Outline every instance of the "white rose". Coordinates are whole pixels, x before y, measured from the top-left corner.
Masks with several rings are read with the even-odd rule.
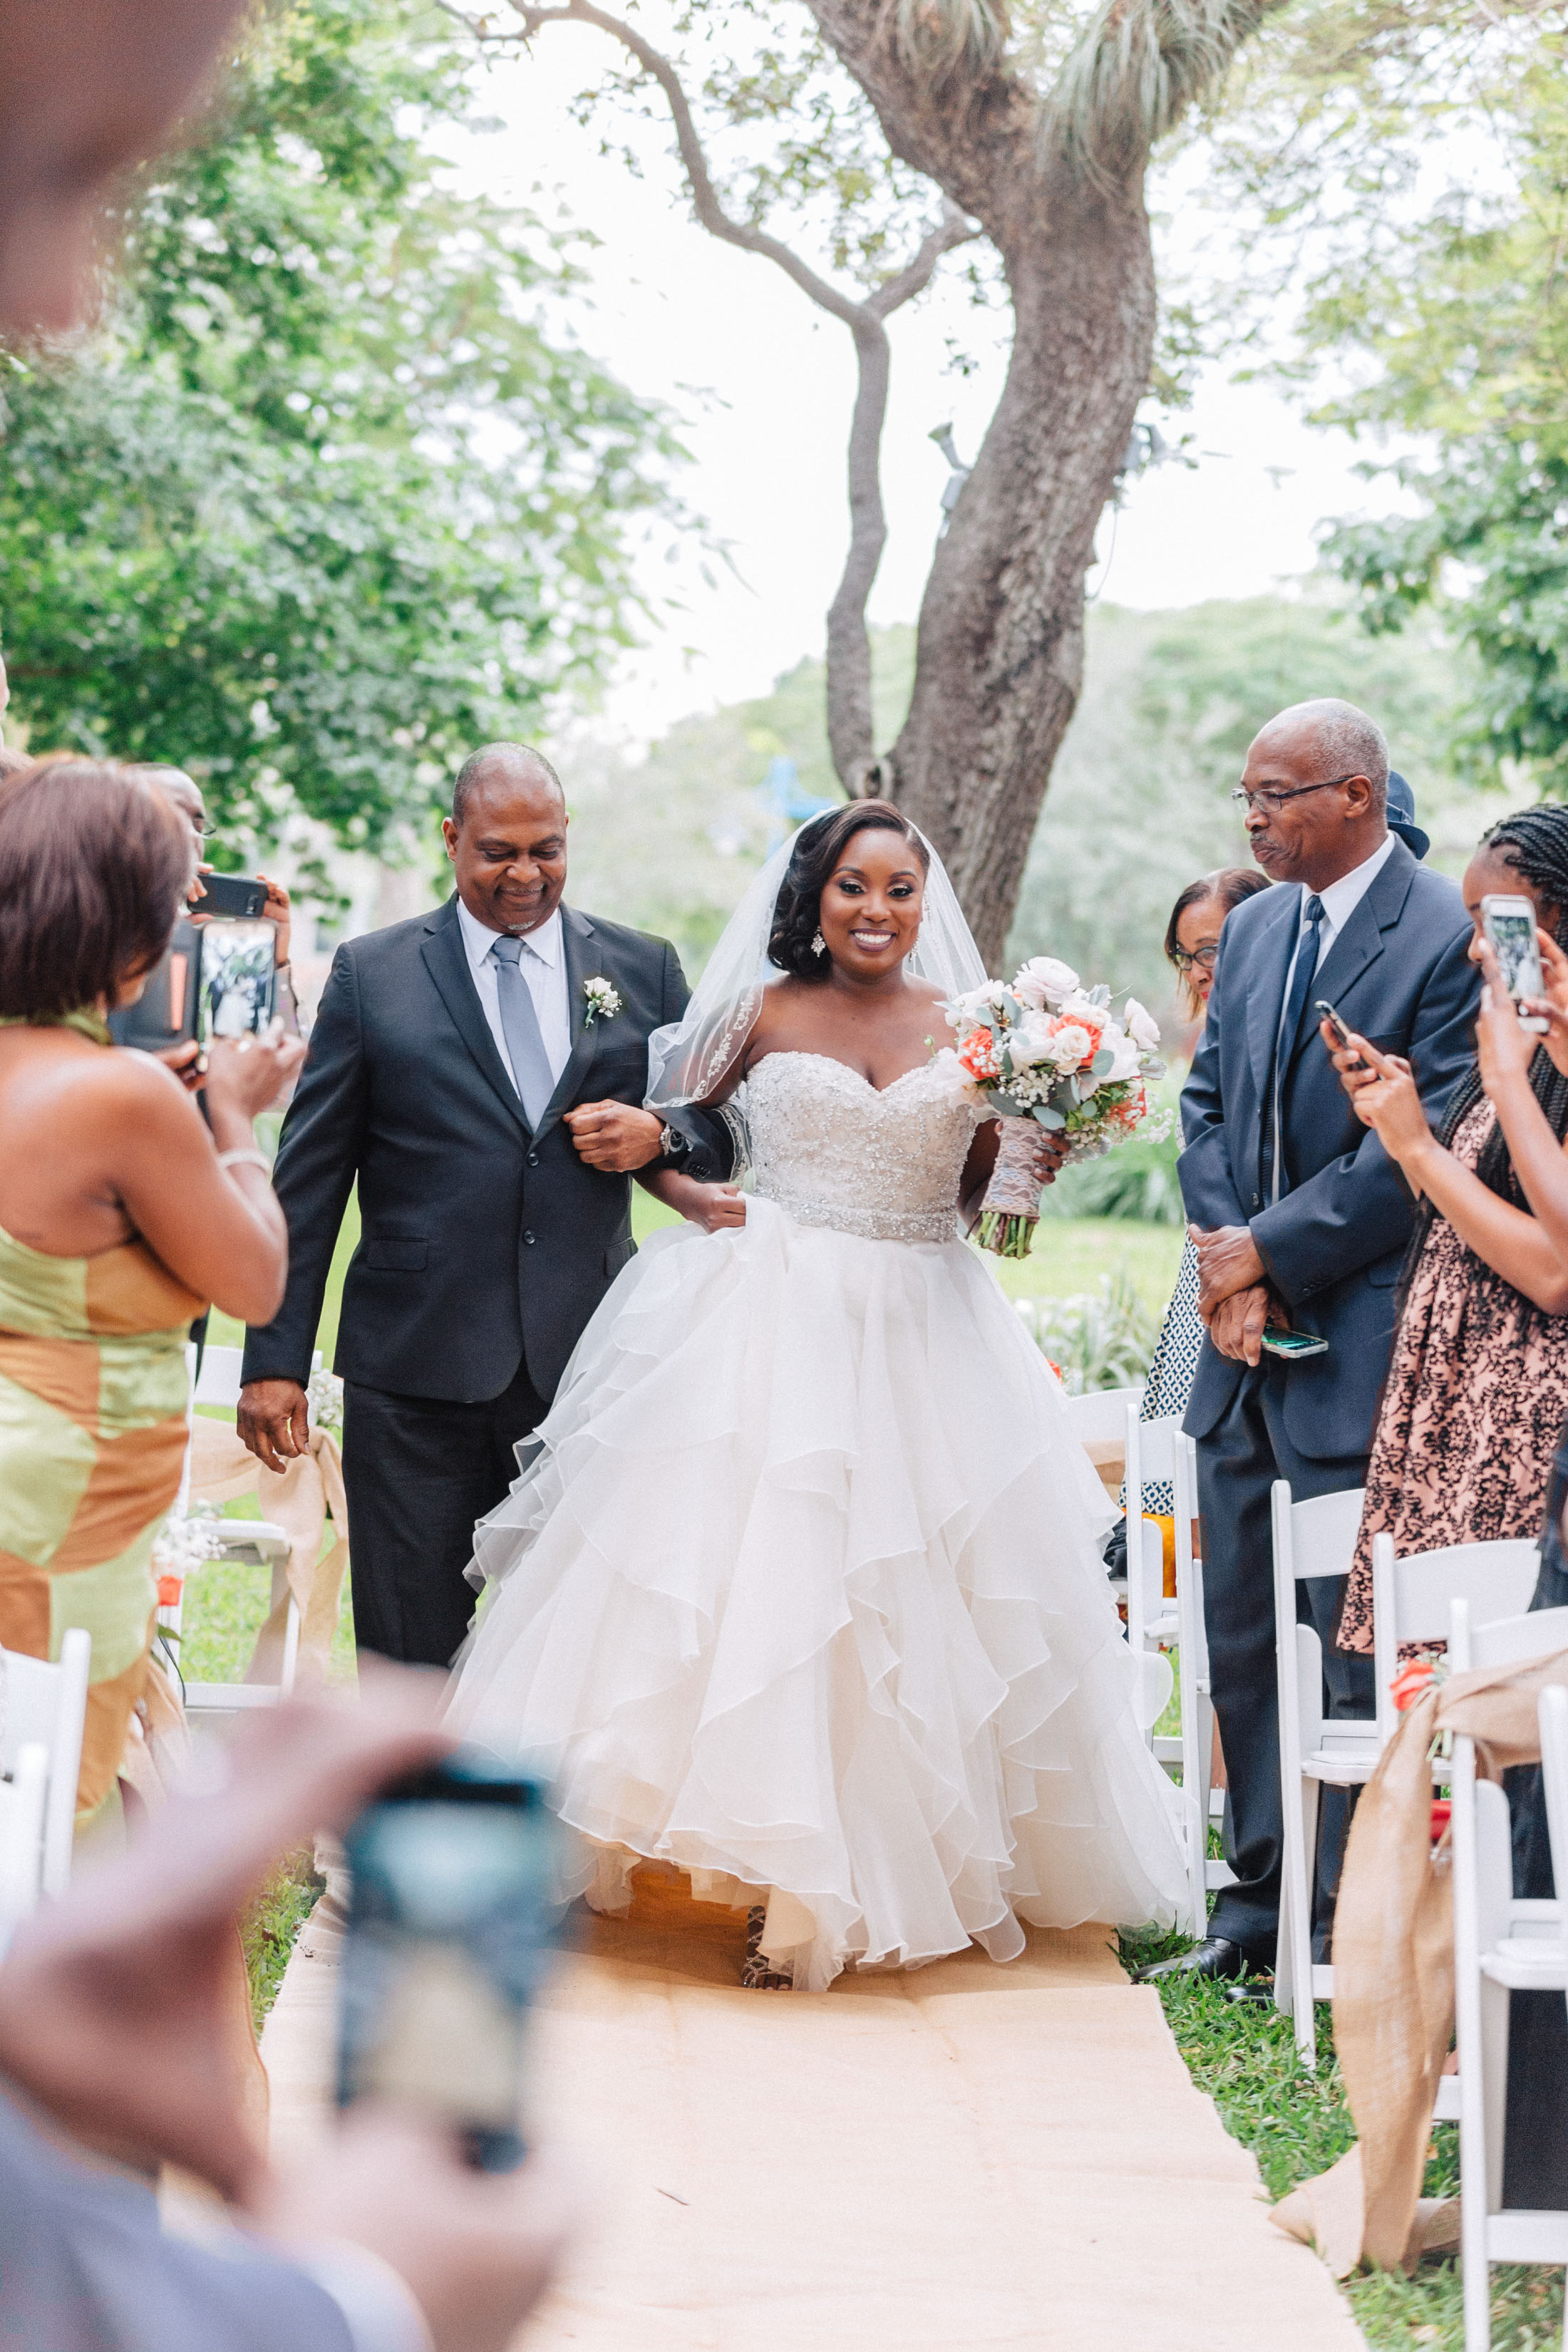
[[[983,1090],[972,1080],[953,1048],[942,1048],[934,1055],[934,1067],[952,1099],[983,1107],[984,1100]]]
[[[1138,1074],[1140,1064],[1139,1048],[1132,1037],[1119,1029],[1108,1028],[1102,1039],[1102,1047],[1112,1054],[1111,1066],[1101,1075],[1104,1083],[1114,1083],[1130,1079]]]
[[[1125,1019],[1128,1031],[1140,1047],[1150,1052],[1157,1050],[1161,1041],[1160,1030],[1152,1016],[1138,1000],[1129,997],[1126,1003]]]
[[[1054,1043],[1049,1024],[1037,1013],[1009,1032],[1006,1042],[1015,1067],[1019,1069],[1034,1067],[1053,1057]]]
[[[1050,957],[1037,957],[1030,960],[1022,967],[1014,983],[1015,992],[1036,1011],[1053,1009],[1068,994],[1079,987],[1079,975],[1063,961]]]
[[[1087,1029],[1077,1024],[1069,1023],[1058,1029],[1050,1041],[1049,1057],[1058,1068],[1074,1069],[1091,1056],[1094,1050],[1094,1039]]]

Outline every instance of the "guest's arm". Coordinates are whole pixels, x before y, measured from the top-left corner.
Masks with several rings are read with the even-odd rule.
[[[1251,1235],[1264,1267],[1285,1300],[1297,1305],[1406,1244],[1415,1209],[1410,1189],[1376,1134],[1369,1132],[1356,1150],[1344,1154],[1250,1220]],[[1457,933],[1434,967],[1418,1006],[1410,1041],[1415,1087],[1428,1120],[1440,1120],[1449,1095],[1471,1057],[1471,1034],[1479,998],[1479,976],[1467,956],[1470,932]]]
[[[1530,1083],[1530,1072],[1536,1050],[1548,1051],[1560,1072],[1568,1075],[1568,1045],[1564,1038],[1568,1003],[1568,961],[1546,933],[1539,933],[1549,995],[1535,1010],[1547,1013],[1552,1025],[1544,1045],[1522,1027],[1489,944],[1483,945],[1481,961],[1487,985],[1478,1031],[1482,1082],[1498,1115],[1521,1185],[1536,1215],[1532,1221],[1560,1268],[1563,1304],[1557,1305],[1531,1290],[1526,1293],[1552,1312],[1568,1312],[1568,1141],[1555,1135]]]

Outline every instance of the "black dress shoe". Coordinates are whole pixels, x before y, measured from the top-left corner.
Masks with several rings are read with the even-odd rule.
[[[1226,1937],[1211,1936],[1201,1940],[1186,1953],[1138,1970],[1135,1980],[1142,1984],[1173,1978],[1185,1978],[1207,1980],[1235,1980],[1246,1976],[1251,1965],[1244,1948]]]

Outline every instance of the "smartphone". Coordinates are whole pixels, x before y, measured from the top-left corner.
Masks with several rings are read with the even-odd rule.
[[[276,927],[269,921],[218,919],[199,925],[200,963],[197,1033],[205,1045],[216,1039],[262,1033],[272,1020],[276,990]]]
[[[1329,1342],[1321,1336],[1304,1332],[1266,1328],[1260,1342],[1264,1350],[1281,1359],[1298,1360],[1318,1356],[1329,1352]]]
[[[1479,900],[1483,931],[1497,956],[1508,991],[1513,999],[1543,997],[1546,991],[1536,933],[1537,915],[1533,902],[1524,897],[1488,893]],[[1521,1014],[1521,1025],[1535,1034],[1544,1034],[1550,1025],[1542,1016]]]
[[[260,916],[267,900],[267,886],[252,877],[211,872],[199,877],[205,894],[195,902],[193,911],[199,917],[214,916],[248,920]]]
[[[1334,1006],[1326,1000],[1317,1000],[1313,1007],[1320,1018],[1327,1023],[1342,1048],[1351,1046],[1351,1034]],[[1364,1066],[1359,1054],[1352,1066],[1359,1068]]]
[[[516,2168],[526,2153],[521,2117],[525,2032],[530,2007],[550,1967],[561,1917],[562,1835],[543,1785],[476,1751],[460,1751],[394,1784],[361,1814],[344,1837],[352,1892],[340,1980],[337,2096],[341,2106],[372,2095],[416,2108],[457,2132],[469,2164],[489,2172]]]
[[[196,1033],[202,933],[184,917],[175,924],[168,950],[147,975],[141,995],[133,1003],[116,1009],[108,1015],[108,1024],[116,1044],[155,1053],[192,1040]]]

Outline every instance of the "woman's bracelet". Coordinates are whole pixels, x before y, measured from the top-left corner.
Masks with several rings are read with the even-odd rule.
[[[271,1163],[264,1152],[255,1148],[240,1148],[218,1153],[218,1163],[221,1168],[227,1169],[239,1164],[250,1164],[258,1167],[271,1180]]]

